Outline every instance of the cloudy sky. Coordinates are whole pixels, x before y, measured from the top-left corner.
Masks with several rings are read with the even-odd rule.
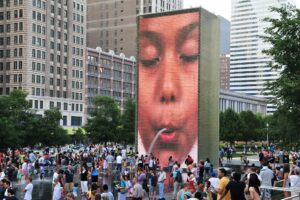
[[[184,7],[186,8],[203,6],[202,7],[218,15],[220,15],[224,17],[229,20],[230,20],[231,10],[231,0],[184,0]],[[300,0],[293,0],[295,1],[298,8],[300,8]]]

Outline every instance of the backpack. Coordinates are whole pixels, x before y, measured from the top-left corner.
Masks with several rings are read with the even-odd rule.
[[[182,175],[180,171],[177,171],[177,173],[175,179],[178,183],[182,183]]]

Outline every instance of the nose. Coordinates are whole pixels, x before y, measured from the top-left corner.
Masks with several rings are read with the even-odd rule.
[[[179,68],[177,68],[176,64],[172,62],[170,62],[163,65],[163,68],[161,76],[161,81],[160,87],[161,87],[160,99],[159,99],[162,104],[174,103],[174,102],[178,101],[179,96],[180,92],[180,85],[179,72]]]

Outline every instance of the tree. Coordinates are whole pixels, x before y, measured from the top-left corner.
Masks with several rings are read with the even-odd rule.
[[[119,127],[119,131],[118,140],[119,142],[123,142],[126,144],[134,144],[135,140],[135,122],[136,108],[136,104],[132,99],[128,99],[125,104],[124,107],[124,111],[121,117],[121,124]]]
[[[300,10],[288,5],[287,7],[277,8],[272,8],[272,11],[278,13],[281,17],[274,19],[270,18],[266,18],[266,21],[271,23],[270,27],[265,30],[266,35],[262,38],[268,43],[271,44],[271,48],[263,52],[272,57],[274,62],[269,63],[273,70],[281,70],[279,78],[274,81],[268,83],[267,86],[266,93],[276,97],[272,100],[277,106],[278,110],[274,115],[277,122],[277,126],[280,131],[292,141],[299,141],[300,136],[297,132],[300,128],[300,53],[300,36],[299,32],[300,28]]]
[[[249,111],[243,111],[239,113],[239,115],[241,124],[241,128],[240,130],[241,134],[240,136],[240,140],[245,141],[246,149],[247,151],[247,143],[251,140],[256,140],[259,138],[258,131],[260,127],[259,121],[257,117],[258,116],[255,116],[253,112]]]
[[[72,141],[74,143],[81,143],[85,141],[86,139],[86,135],[85,135],[83,130],[80,128],[79,128],[76,130],[75,131],[73,135],[71,135]]]
[[[85,129],[88,135],[91,139],[93,143],[97,143],[102,142],[106,143],[110,141],[114,141],[116,140],[117,128],[119,124],[120,118],[120,111],[118,106],[115,101],[111,98],[107,96],[98,96],[93,99],[94,110],[91,113],[91,117],[89,118],[85,127]]]
[[[26,98],[27,94],[20,90],[14,90],[7,96],[1,96],[0,99],[0,137],[4,139],[0,143],[0,148],[5,148],[9,147],[14,148],[19,147],[22,143],[22,137],[26,130],[24,128],[25,123],[29,121],[33,114],[29,110],[30,105]]]
[[[221,138],[222,140],[230,142],[230,144],[232,144],[237,140],[240,138],[240,130],[241,124],[239,116],[235,111],[230,108],[224,112],[224,120],[222,123],[223,130],[221,130],[222,136],[221,134]]]

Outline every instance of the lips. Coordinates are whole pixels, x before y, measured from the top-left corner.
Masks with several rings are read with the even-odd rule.
[[[170,143],[171,142],[175,141],[176,137],[177,133],[178,135],[179,128],[173,125],[170,124],[166,125],[160,125],[156,132],[157,133],[162,130],[165,129],[163,132],[162,131],[159,137],[162,142]]]

